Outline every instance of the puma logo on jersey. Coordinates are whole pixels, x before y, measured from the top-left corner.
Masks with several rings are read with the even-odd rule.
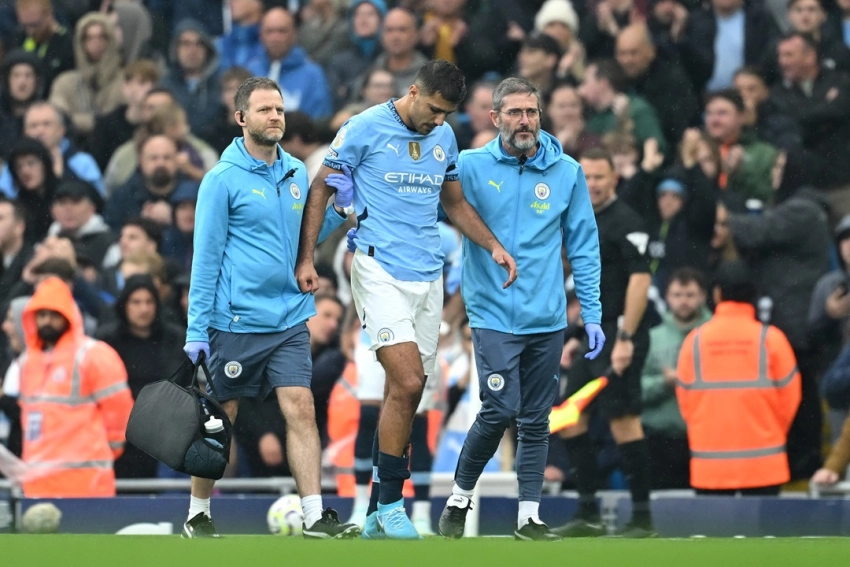
[[[501,190],[501,185],[505,182],[503,181],[501,182],[497,184],[497,183],[491,180],[489,180],[488,183],[488,185],[494,186],[497,190],[499,193]]]
[[[395,146],[394,146],[387,142],[386,147],[393,149],[398,158],[399,156],[399,151],[400,147],[399,145]]]
[[[267,189],[263,188],[262,191],[256,189],[252,189],[252,193],[257,194],[263,197],[264,200],[266,200],[265,191]]]

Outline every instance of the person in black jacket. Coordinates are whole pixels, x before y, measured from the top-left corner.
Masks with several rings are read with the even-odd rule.
[[[160,317],[161,308],[159,295],[153,279],[147,275],[134,275],[128,279],[115,305],[117,321],[98,330],[97,337],[114,348],[123,361],[128,373],[128,383],[134,400],[145,385],[158,380],[166,379],[179,369],[185,373],[178,382],[186,384],[190,378],[188,365],[183,365],[185,358],[182,348],[185,338],[185,332],[179,328],[163,322]],[[121,478],[147,478],[156,477],[157,461],[128,443],[123,454],[115,463],[116,477]]]
[[[46,236],[49,228],[53,221],[51,214],[51,205],[58,181],[53,168],[51,155],[46,147],[36,139],[24,137],[16,142],[11,151],[7,162],[17,193],[17,199],[26,213],[27,222],[24,239],[31,243],[39,242]]]
[[[23,116],[29,104],[37,100],[42,100],[45,94],[44,85],[45,80],[42,63],[38,56],[22,49],[16,49],[6,56],[0,69],[0,157],[6,157],[11,149],[12,145],[21,137],[23,130]]]

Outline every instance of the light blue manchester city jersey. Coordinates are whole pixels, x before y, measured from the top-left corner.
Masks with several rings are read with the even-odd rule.
[[[355,188],[354,205],[358,220],[357,247],[374,258],[392,277],[404,281],[435,281],[443,271],[440,235],[437,224],[437,211],[441,187],[444,181],[458,180],[456,138],[451,128],[446,122],[427,135],[420,134],[404,124],[393,103],[389,102],[371,108],[353,117],[342,126],[329,149],[323,164],[340,171],[344,163],[352,168]]]

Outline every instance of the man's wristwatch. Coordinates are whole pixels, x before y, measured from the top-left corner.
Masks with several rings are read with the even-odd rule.
[[[632,334],[627,331],[623,329],[618,329],[618,330],[616,334],[616,340],[621,341],[632,341]]]

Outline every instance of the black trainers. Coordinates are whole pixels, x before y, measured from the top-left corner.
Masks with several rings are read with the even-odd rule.
[[[217,533],[212,519],[203,512],[200,512],[185,523],[184,524],[181,538],[221,538],[221,536]]]
[[[566,538],[581,537],[600,537],[607,534],[606,528],[600,519],[589,520],[582,518],[575,518],[569,522],[551,530],[556,534]]]
[[[616,531],[614,536],[618,537],[635,539],[654,538],[658,537],[659,535],[649,523],[649,525],[630,522]]]
[[[465,521],[467,514],[472,507],[472,504],[470,499],[461,495],[452,495],[448,500],[444,509],[439,519],[438,528],[440,534],[446,538],[455,539],[460,539],[463,535],[465,527]]]
[[[516,540],[529,541],[562,541],[562,537],[552,532],[546,524],[534,519],[530,519],[521,529],[515,529],[514,534]]]
[[[326,508],[322,513],[321,518],[308,528],[305,523],[302,526],[302,534],[305,539],[352,539],[360,536],[360,527],[353,523],[349,523],[343,524],[339,521],[337,512],[331,508]]]

